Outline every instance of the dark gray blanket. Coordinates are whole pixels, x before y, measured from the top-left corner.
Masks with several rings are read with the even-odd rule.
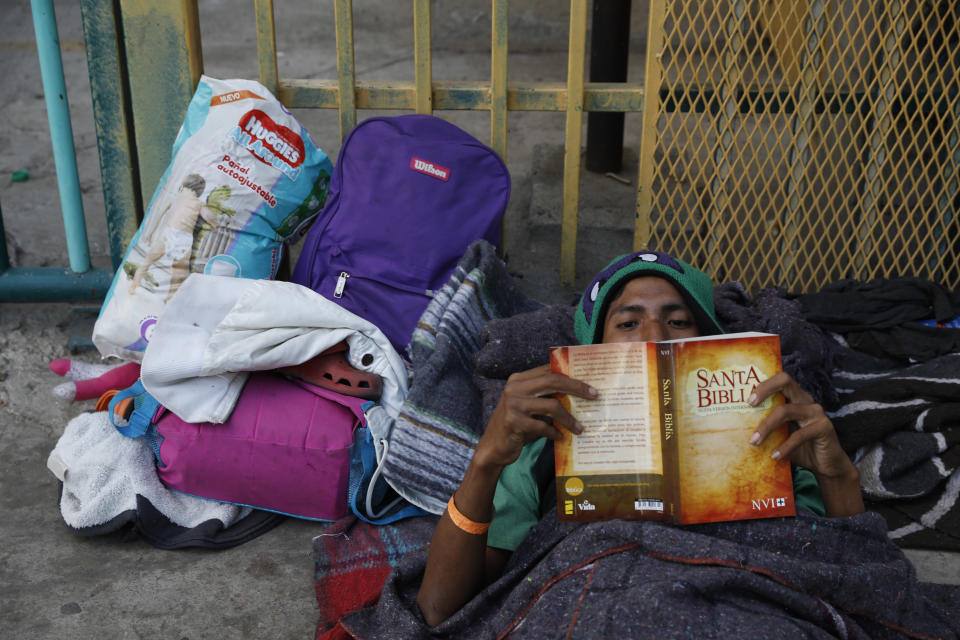
[[[918,583],[911,564],[888,538],[882,518],[872,513],[841,519],[802,517],[680,527],[660,523],[615,521],[585,524],[557,524],[555,512],[549,512],[513,556],[504,576],[434,630],[425,627],[415,601],[425,562],[425,552],[406,557],[388,579],[377,606],[347,617],[340,624],[357,639],[439,638],[462,639],[515,638],[829,638],[872,639],[912,637],[957,638],[960,633],[960,587]]]
[[[789,298],[781,288],[771,287],[763,289],[751,298],[741,283],[733,281],[717,286],[714,290],[714,298],[717,317],[726,332],[759,331],[780,335],[783,370],[788,373],[818,402],[829,406],[838,400],[830,374],[836,363],[836,345],[824,330],[804,318],[800,302]]]

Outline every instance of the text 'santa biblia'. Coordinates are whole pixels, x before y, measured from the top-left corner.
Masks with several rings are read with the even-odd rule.
[[[683,524],[796,515],[789,460],[774,461],[769,455],[789,434],[784,423],[758,446],[748,443],[758,424],[783,399],[778,393],[755,408],[747,404],[754,387],[781,370],[779,337],[771,334],[740,333],[652,343],[636,342],[560,347],[551,350],[551,369],[591,385],[600,392],[595,401],[560,395],[565,408],[586,428],[577,436],[561,428],[564,438],[555,443],[558,511],[560,520],[655,519]]]

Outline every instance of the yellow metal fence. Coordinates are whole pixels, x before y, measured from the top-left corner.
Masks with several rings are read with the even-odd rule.
[[[793,2],[769,0],[650,0],[644,83],[587,83],[585,69],[588,2],[571,0],[567,78],[559,82],[508,82],[508,0],[493,0],[489,76],[473,81],[443,82],[432,79],[431,0],[413,0],[414,80],[360,81],[354,72],[353,1],[334,0],[337,77],[323,80],[278,77],[274,11],[283,11],[283,3],[254,0],[260,80],[289,108],[338,109],[341,138],[356,124],[359,109],[398,110],[429,113],[460,109],[490,112],[490,145],[506,158],[509,145],[507,123],[510,111],[549,111],[565,113],[561,259],[562,280],[572,282],[575,274],[583,111],[642,112],[642,137],[624,143],[639,149],[636,208],[634,246],[656,246],[706,267],[717,280],[737,278],[751,288],[779,283],[794,291],[809,291],[842,277],[862,279],[908,275],[928,277],[959,288],[958,173],[960,166],[960,10],[957,2],[812,0]],[[120,0],[125,33],[166,22],[178,36],[168,45],[186,52],[186,61],[177,64],[194,85],[202,68],[195,0]],[[141,66],[135,76],[156,78],[149,65],[169,65],[158,51],[127,41],[128,64]],[[136,125],[143,194],[164,166],[141,141],[146,134]],[[134,122],[155,128],[158,118],[137,117],[138,105],[156,110],[159,102],[130,82]]]
[[[508,83],[508,0],[492,0],[491,61],[489,78],[472,82],[433,82],[431,70],[431,0],[414,0],[414,81],[358,82],[354,73],[352,0],[335,0],[336,43],[338,78],[329,80],[278,79],[272,0],[256,0],[260,80],[275,92],[280,100],[290,108],[339,108],[341,140],[357,122],[356,109],[397,109],[429,114],[437,110],[472,110],[489,111],[491,120],[490,146],[505,159],[507,155],[507,111],[556,111],[566,113],[563,196],[562,201],[563,240],[560,254],[562,279],[569,284],[574,278],[580,174],[580,161],[584,111],[638,112],[642,103],[642,88],[634,83],[585,83],[585,65],[588,3],[584,0],[571,1],[567,78],[566,82]]]

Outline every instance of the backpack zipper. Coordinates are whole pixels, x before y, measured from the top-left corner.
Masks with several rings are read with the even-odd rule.
[[[347,280],[352,277],[358,277],[362,279],[380,283],[394,289],[424,296],[429,298],[433,298],[436,292],[431,289],[422,289],[389,281],[382,278],[374,278],[355,274],[353,275],[345,271],[340,271],[333,294],[335,298],[342,298],[346,287]]]
[[[347,271],[341,271],[338,278],[335,288],[334,293],[334,298],[342,298],[343,292],[345,288],[346,282],[350,275]]]

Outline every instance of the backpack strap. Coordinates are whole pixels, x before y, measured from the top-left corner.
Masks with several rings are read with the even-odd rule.
[[[423,515],[430,515],[427,511],[411,503],[395,492],[381,475],[386,458],[389,444],[385,439],[380,441],[383,448],[383,455],[378,462],[372,434],[367,426],[359,426],[354,432],[354,440],[350,450],[350,469],[348,489],[348,504],[350,509],[357,517],[366,522],[378,525],[387,524],[406,518]]]
[[[135,438],[145,435],[162,407],[157,400],[145,390],[141,380],[113,396],[108,405],[108,415],[111,422],[120,433],[126,437]]]

